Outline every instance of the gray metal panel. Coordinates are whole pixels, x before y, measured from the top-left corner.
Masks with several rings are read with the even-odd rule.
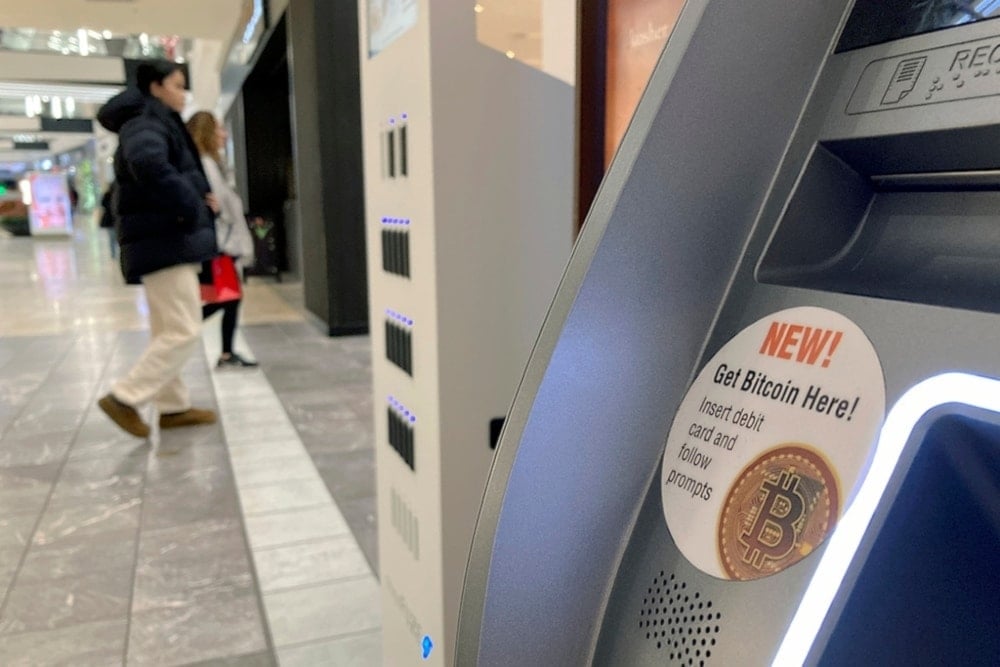
[[[692,566],[679,552],[664,522],[658,483],[654,483],[650,489],[624,558],[606,612],[593,664],[598,665],[639,667],[669,664],[730,666],[768,664],[798,599],[789,592],[801,590],[812,573],[820,553],[772,577],[746,582],[725,581],[709,576]],[[655,611],[649,619],[650,607]]]
[[[498,452],[474,542],[463,602],[457,661],[461,664],[585,664],[591,661],[605,603],[635,517],[662,450],[664,435],[688,382],[774,172],[842,16],[847,2],[742,2],[738,0],[691,0],[682,14],[588,220],[518,394]]]
[[[904,136],[910,130],[923,132],[981,127],[994,130],[1000,119],[1000,108],[958,101],[928,115],[927,111],[894,110],[863,121],[844,117],[857,80],[868,62],[902,46],[885,45],[830,58],[784,159],[713,330],[702,360],[709,358],[736,333],[759,318],[780,309],[803,305],[821,306],[845,314],[866,332],[879,354],[885,374],[887,405],[892,405],[903,392],[924,378],[959,369],[989,376],[1000,376],[1000,356],[996,351],[996,315],[794,287],[759,284],[752,274],[765,246],[792,203],[792,193],[803,186],[804,169],[818,141],[833,138],[903,136],[900,146],[920,156],[919,135]],[[723,582],[706,576],[688,566],[678,554],[659,512],[659,488],[654,484],[646,499],[646,508],[634,532],[606,614],[595,663],[602,664],[687,664],[688,656],[670,658],[669,647],[658,648],[639,625],[642,597],[647,593],[650,580],[673,565],[692,587],[724,613],[712,655],[705,665],[769,664],[807,582],[824,550],[778,575],[754,582]],[[927,215],[942,197],[957,193],[955,213],[974,211],[972,198],[946,183],[948,193],[916,196],[907,204],[919,208],[921,198]],[[937,45],[969,39],[970,32],[979,37],[990,26],[978,25],[921,38]],[[975,222],[983,221],[981,217],[950,221],[948,228],[953,235],[975,226],[980,245],[993,233]],[[921,238],[907,239],[907,244],[933,245],[936,231],[914,223],[910,230]],[[829,192],[802,207],[816,218],[829,213]],[[953,150],[959,169],[975,161],[975,151]],[[970,239],[952,238],[935,242],[942,249],[966,244]],[[817,226],[812,232],[837,235],[842,232]],[[810,656],[810,665],[821,658],[819,649]]]
[[[809,558],[774,576],[750,582],[722,581],[699,572],[679,554],[663,519],[657,478],[647,493],[644,510],[636,524],[606,612],[594,665],[636,665],[687,664],[686,660],[669,660],[670,652],[644,636],[648,629],[639,627],[641,602],[650,581],[662,571],[674,572],[722,614],[706,666],[769,665],[799,602],[802,592],[826,549],[817,549]],[[996,351],[995,337],[983,333],[995,330],[998,318],[992,315],[793,288],[751,284],[739,297],[730,294],[703,358],[707,360],[732,336],[761,317],[780,309],[804,305],[821,306],[844,314],[866,332],[879,354],[885,372],[887,405],[893,405],[903,392],[923,379],[946,371],[963,370],[1000,378],[1000,356]]]
[[[957,369],[1000,377],[995,334],[1000,304],[990,297],[992,281],[999,275],[992,204],[991,181],[968,171],[1000,168],[994,149],[1000,128],[1000,61],[983,74],[996,45],[1000,22],[984,22],[827,57],[847,4],[787,4],[691,0],[670,40],[585,228],[521,386],[495,462],[470,559],[459,636],[458,664],[699,664],[767,664],[775,651],[824,548],[780,574],[753,582],[725,582],[698,572],[678,554],[662,516],[656,472],[669,424],[694,371],[736,333],[759,318],[784,308],[807,305],[835,310],[853,321],[868,335],[883,365],[887,406],[926,377]],[[909,262],[917,273],[928,253],[982,254],[971,279],[980,296],[969,304],[961,299],[961,271],[939,274],[958,281],[956,290],[935,290],[933,277],[923,289],[874,297],[853,295],[850,281],[809,284],[793,265],[848,259],[871,214],[893,225],[869,246],[882,253],[894,237],[910,252],[886,256],[889,264]],[[712,656],[674,655],[645,622],[649,615],[708,638],[693,651],[712,649]],[[684,612],[677,595],[656,607],[649,601],[670,576],[698,595],[684,605],[712,603],[718,627]],[[768,243],[779,252],[757,267]],[[936,210],[946,235],[925,217]],[[914,182],[932,194],[907,193]],[[904,279],[907,266],[893,266]]]

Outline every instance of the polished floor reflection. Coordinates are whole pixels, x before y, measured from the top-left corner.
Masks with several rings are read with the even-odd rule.
[[[80,223],[74,238],[53,238],[0,237],[0,302],[3,314],[0,318],[0,336],[38,335],[88,331],[117,331],[143,329],[147,326],[147,309],[141,288],[124,285],[117,265],[104,241],[104,230],[94,229],[92,223]],[[266,283],[252,280],[247,288],[242,315],[243,324],[303,321],[303,316]]]
[[[134,360],[147,341],[145,304],[141,289],[123,285],[102,231],[83,220],[74,239],[0,238],[0,593],[0,665],[380,665],[380,616],[378,599],[368,338],[329,339],[296,307],[296,287],[251,281],[245,297],[239,346],[262,362],[259,370],[218,372],[209,363],[218,355],[218,319],[205,324],[205,353],[190,362],[184,372],[196,403],[220,410],[220,424],[157,433],[147,442],[120,432],[95,406],[96,399]]]

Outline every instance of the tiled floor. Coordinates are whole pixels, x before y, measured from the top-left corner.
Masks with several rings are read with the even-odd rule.
[[[114,378],[126,370],[146,344],[145,305],[139,288],[123,286],[98,232],[85,223],[74,239],[0,238],[0,595],[0,665],[380,665],[380,618],[376,566],[371,410],[368,338],[329,339],[295,307],[294,287],[252,283],[247,291],[240,345],[263,362],[260,370],[216,372],[210,366],[218,351],[218,319],[205,324],[205,352],[187,365],[184,374],[197,404],[217,408],[222,420],[216,425],[156,433],[147,442],[120,432],[93,404]]]

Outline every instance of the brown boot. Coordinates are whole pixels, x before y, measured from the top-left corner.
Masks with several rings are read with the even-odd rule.
[[[134,408],[120,401],[110,393],[98,400],[98,406],[120,427],[127,432],[135,436],[145,438],[149,436],[150,428],[142,419]]]
[[[217,418],[215,412],[210,410],[194,408],[190,408],[184,412],[161,414],[159,421],[159,425],[161,429],[167,429],[188,426],[211,424],[215,423]]]

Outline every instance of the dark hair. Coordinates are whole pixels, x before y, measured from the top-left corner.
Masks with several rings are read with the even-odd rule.
[[[163,80],[178,70],[183,70],[182,64],[165,60],[153,60],[143,62],[136,67],[136,80],[138,88],[143,95],[149,96],[151,84],[155,82],[162,85]]]

